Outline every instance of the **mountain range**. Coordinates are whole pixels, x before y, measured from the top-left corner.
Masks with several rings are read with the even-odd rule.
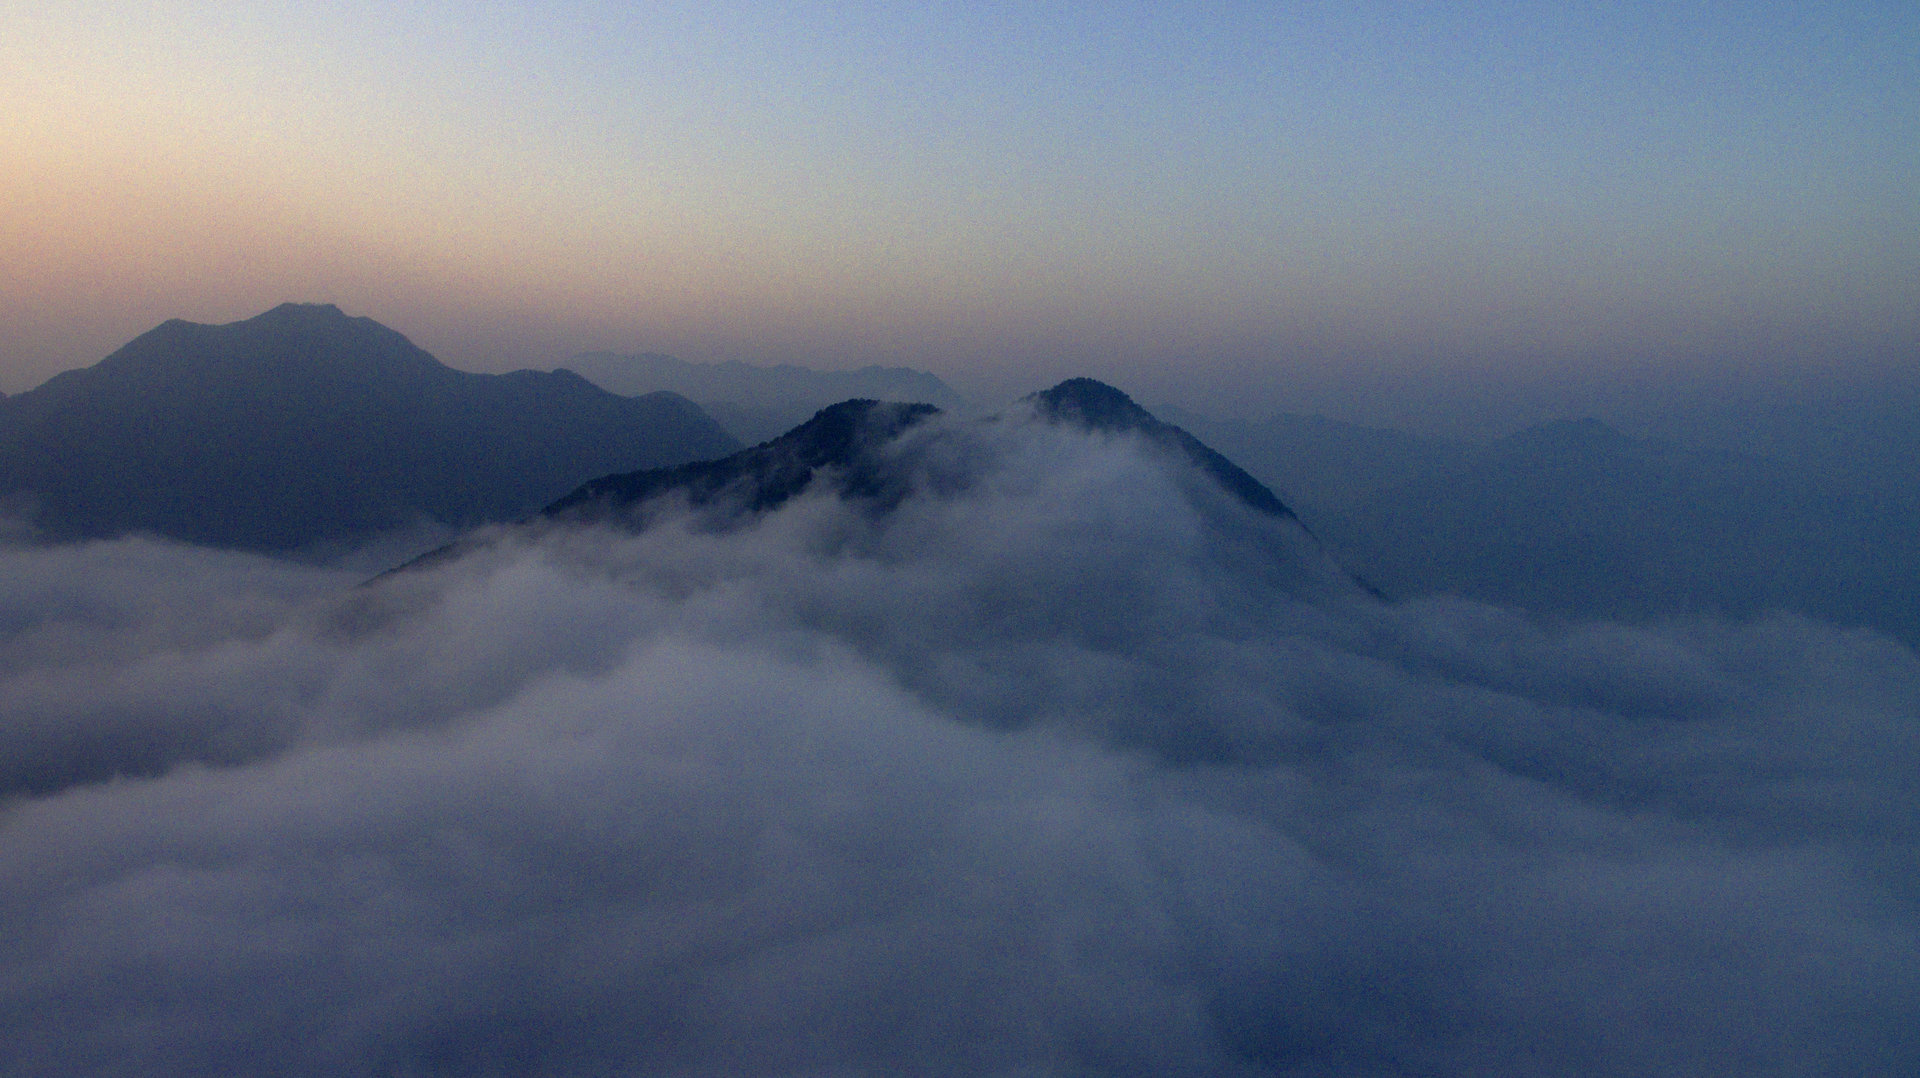
[[[449,369],[393,330],[326,305],[287,305],[224,327],[170,320],[96,364],[0,401],[0,511],[57,540],[147,532],[193,543],[278,552],[339,550],[412,528],[411,550],[395,549],[389,565],[464,528],[540,514],[623,511],[675,491],[716,514],[726,505],[767,509],[827,475],[842,493],[882,506],[908,485],[952,481],[898,455],[930,418],[951,429],[967,405],[934,376],[899,367],[828,372],[597,353],[573,360],[605,385],[568,370],[487,375]],[[1709,613],[1750,617],[1781,609],[1920,642],[1920,485],[1896,481],[1899,463],[1863,452],[1772,455],[1634,436],[1592,419],[1547,423],[1486,443],[1451,440],[1291,414],[1233,423],[1167,410],[1182,426],[1163,423],[1114,389],[1079,378],[1027,399],[1025,413],[1080,429],[1138,435],[1243,501],[1302,521],[1335,561],[1391,598],[1451,592],[1566,618],[1661,620]],[[664,382],[706,396],[757,449],[749,451],[698,404],[664,388],[633,398],[617,392]]]
[[[1282,413],[1259,422],[1228,423],[1185,415],[1180,420],[1287,497],[1341,562],[1394,598],[1450,592],[1564,617],[1645,621],[1708,614],[1750,617],[1783,609],[1846,625],[1872,627],[1920,644],[1920,487],[1854,477],[1822,460],[1746,452],[1633,436],[1593,418],[1550,422],[1485,442],[1452,440]]]
[[[601,516],[627,510],[661,496],[676,492],[695,508],[723,502],[753,512],[774,508],[821,480],[843,498],[861,498],[888,509],[915,488],[908,460],[888,453],[906,430],[942,412],[932,404],[855,399],[829,406],[783,436],[724,459],[608,476],[591,481],[547,508],[543,516],[560,519]],[[1075,378],[1023,400],[1038,419],[1105,435],[1137,435],[1163,454],[1206,475],[1232,497],[1257,511],[1292,521],[1298,519],[1267,487],[1182,429],[1162,422],[1119,390],[1089,378]]]
[[[1092,379],[1074,378],[1029,396],[1001,415],[958,417],[929,404],[856,399],[828,406],[784,435],[721,459],[613,474],[587,482],[526,522],[526,535],[600,523],[641,531],[661,520],[692,518],[703,532],[744,528],[802,496],[820,496],[855,509],[855,516],[883,532],[896,512],[909,506],[923,513],[1007,479],[1050,436],[1110,446],[1117,452],[1143,454],[1149,474],[1159,474],[1224,537],[1238,536],[1267,574],[1320,597],[1359,595],[1367,587],[1340,568],[1287,506],[1259,481],[1179,427],[1162,422],[1121,391]],[[403,569],[438,566],[492,545],[500,536],[481,532],[424,555]]]
[[[821,371],[795,365],[759,366],[736,361],[696,363],[657,353],[625,354],[597,352],[573,356],[564,365],[603,388],[625,395],[669,390],[693,400],[742,441],[755,444],[779,436],[807,419],[819,409],[848,399],[871,399],[904,403],[928,403],[947,410],[965,409],[966,399],[934,375],[910,368],[871,366],[845,371]]]
[[[0,400],[0,503],[51,538],[89,538],[143,531],[189,542],[270,551],[352,545],[395,530],[422,526],[458,528],[525,516],[592,476],[728,454],[740,444],[690,401],[672,393],[619,397],[568,371],[479,374],[449,368],[393,330],[330,305],[285,304],[248,320],[220,326],[172,320],[142,335],[90,368],[65,372],[30,391]]]

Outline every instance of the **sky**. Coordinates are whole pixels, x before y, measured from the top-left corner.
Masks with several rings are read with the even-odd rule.
[[[160,320],[236,321],[286,300],[329,302],[395,327],[450,364],[480,371],[553,366],[577,350],[664,351],[690,360],[914,365],[989,397],[1090,373],[1153,399],[1220,409],[1342,387],[1350,395],[1447,383],[1740,378],[1809,370],[1847,376],[1912,366],[1920,348],[1920,10],[1910,3],[1338,4],[1094,5],[157,3],[16,5],[0,32],[0,391],[21,392],[61,369],[90,364]]]

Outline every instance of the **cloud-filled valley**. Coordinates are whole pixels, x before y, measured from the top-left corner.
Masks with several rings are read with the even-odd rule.
[[[0,1073],[783,1074],[1897,1074],[1920,1061],[1920,658],[1891,638],[1784,616],[1754,622],[1556,623],[1454,598],[1382,604],[1346,578],[1291,519],[1257,511],[1149,439],[1014,416],[991,422],[931,417],[883,448],[905,493],[883,509],[816,484],[768,511],[728,520],[664,499],[641,528],[557,523],[496,529],[455,556],[377,578],[141,539],[0,550],[0,1063]]]
[[[583,1076],[1379,1078],[1920,1075],[1920,184],[1920,3],[1613,5],[310,5],[160,3],[14,5],[0,27],[0,817],[0,1078]]]

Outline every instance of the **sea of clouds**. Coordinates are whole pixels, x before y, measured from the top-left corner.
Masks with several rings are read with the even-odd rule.
[[[1251,511],[1139,441],[1028,423],[988,428],[936,421],[915,435],[952,464],[891,513],[817,494],[740,525],[664,510],[638,535],[608,527],[503,529],[461,557],[380,578],[142,540],[0,550],[0,1074],[1319,1075],[1898,1074],[1920,1070],[1920,657],[1889,638],[1783,617],[1742,624],[1553,624],[1462,600],[1382,604],[1327,569],[1292,522]]]

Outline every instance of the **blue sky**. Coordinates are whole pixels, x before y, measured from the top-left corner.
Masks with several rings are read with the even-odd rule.
[[[1920,11],[1910,4],[1324,5],[769,5],[181,4],[47,4],[0,24],[0,239],[11,253],[0,266],[0,389],[17,393],[59,369],[88,363],[164,317],[226,322],[288,299],[332,302],[391,324],[452,363],[481,370],[550,365],[577,349],[662,350],[688,358],[925,366],[961,384],[1013,391],[1083,372],[1202,403],[1312,379],[1723,371],[1911,363],[1920,333]]]

